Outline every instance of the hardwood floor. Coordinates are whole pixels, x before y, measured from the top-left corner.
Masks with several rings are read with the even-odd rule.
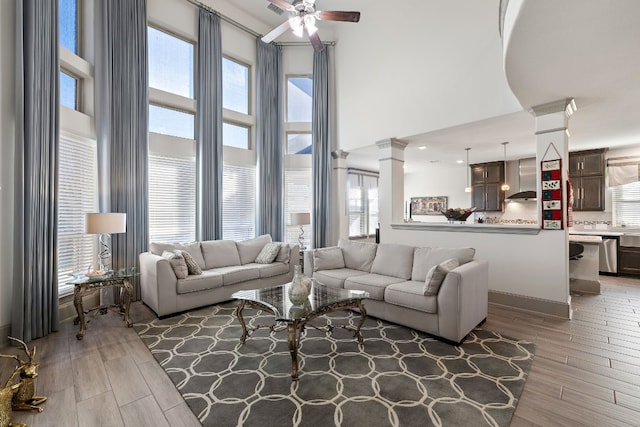
[[[573,296],[573,320],[565,320],[490,305],[489,317],[484,327],[512,337],[529,340],[537,344],[534,362],[512,422],[512,426],[619,426],[640,425],[640,279],[601,276],[602,294],[595,296]],[[170,381],[133,330],[123,326],[123,322],[116,314],[110,313],[90,321],[84,341],[76,341],[77,326],[63,321],[60,331],[30,344],[37,346],[37,357],[40,361],[37,393],[48,397],[42,413],[15,412],[13,421],[27,423],[29,427],[118,426],[196,426],[200,425]],[[131,316],[134,321],[142,321],[154,315],[140,302],[132,304]],[[3,382],[13,365],[9,360],[0,359]],[[4,348],[1,353],[18,352],[13,348]]]

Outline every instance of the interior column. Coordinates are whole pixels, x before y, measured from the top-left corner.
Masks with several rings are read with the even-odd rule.
[[[332,215],[332,224],[335,224],[331,231],[331,245],[336,245],[340,238],[348,238],[349,234],[349,224],[348,203],[347,160],[348,152],[341,150],[332,151],[332,192],[335,203]]]
[[[558,286],[562,286],[570,303],[569,277],[569,263],[567,218],[568,190],[568,170],[569,166],[568,145],[569,140],[568,119],[575,110],[575,104],[573,99],[564,99],[532,107],[531,112],[535,115],[536,137],[536,152],[537,164],[536,168],[538,201],[537,202],[538,217],[542,226],[543,221],[542,214],[544,200],[542,196],[542,179],[541,162],[549,160],[559,159],[562,161],[561,168],[562,198],[562,230],[541,230],[541,233],[548,234],[550,249],[557,253],[557,271],[561,272],[558,282]]]
[[[376,142],[379,149],[379,158],[380,172],[378,186],[378,202],[381,242],[390,236],[391,224],[402,222],[404,217],[404,151],[408,143],[392,138]]]

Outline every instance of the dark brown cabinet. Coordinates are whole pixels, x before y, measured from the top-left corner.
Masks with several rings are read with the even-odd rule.
[[[589,150],[569,153],[569,173],[573,190],[574,198],[573,211],[604,211],[604,150]]]
[[[640,276],[640,248],[632,247],[624,247],[620,246],[618,253],[619,263],[619,267],[618,271],[622,274],[627,274],[636,275]]]
[[[472,185],[472,205],[478,211],[502,211],[504,203],[504,193],[501,189],[504,179],[504,161],[486,163],[470,165]]]

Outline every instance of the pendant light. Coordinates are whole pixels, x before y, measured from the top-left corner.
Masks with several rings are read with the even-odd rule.
[[[505,142],[500,143],[503,145],[504,149],[504,183],[501,187],[502,192],[503,191],[507,191],[511,188],[510,187],[507,183],[507,168],[506,151],[506,147],[509,142]]]
[[[469,177],[470,176],[469,161],[469,150],[472,148],[465,148],[466,152],[466,161],[467,181],[467,185],[464,190],[466,193],[470,193],[472,189],[471,189]]]

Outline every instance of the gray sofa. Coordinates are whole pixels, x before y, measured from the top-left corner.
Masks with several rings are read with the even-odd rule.
[[[474,259],[475,250],[471,248],[440,248],[416,247],[398,244],[378,244],[357,242],[341,239],[336,247],[318,249],[305,252],[305,272],[326,286],[368,291],[371,297],[363,303],[369,315],[434,335],[450,342],[461,343],[469,332],[486,319],[488,306],[488,261]]]
[[[244,241],[219,240],[196,242],[187,244],[151,243],[148,252],[140,253],[140,277],[142,301],[160,317],[229,300],[234,292],[241,290],[264,288],[290,282],[293,276],[294,266],[299,264],[299,246],[282,243],[275,259],[269,263],[259,263],[255,261],[267,243],[271,243],[271,238],[268,234]],[[188,252],[202,270],[202,274],[190,274],[184,278],[178,278],[176,271],[169,260],[161,255],[166,252],[172,252],[177,250]]]

